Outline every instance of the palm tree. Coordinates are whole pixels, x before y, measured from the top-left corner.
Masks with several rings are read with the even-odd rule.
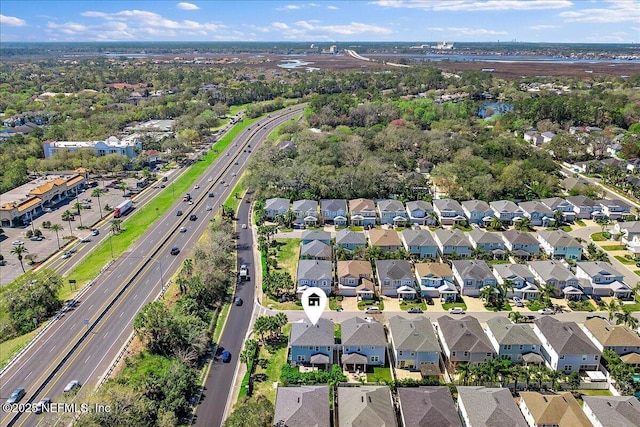
[[[480,289],[478,295],[486,301],[484,305],[490,306],[494,306],[496,293],[496,289],[494,287],[490,286],[485,286]]]
[[[73,235],[73,231],[72,228],[71,223],[73,216],[73,214],[68,210],[66,210],[62,213],[61,218],[64,221],[68,221],[70,229],[70,234]]]
[[[556,289],[554,285],[552,284],[545,284],[539,288],[540,292],[539,294],[540,298],[543,303],[548,306],[551,304],[551,299],[550,301],[551,296],[555,294]]]
[[[548,370],[547,372],[547,376],[551,383],[553,391],[559,389],[559,379],[564,375],[561,371],[555,370]]]
[[[605,303],[605,308],[608,312],[609,317],[609,321],[613,320],[616,315],[620,309],[620,305],[616,301],[612,299],[609,303]]]
[[[531,219],[527,217],[521,217],[520,219],[514,222],[514,229],[522,231],[526,231],[530,230],[531,224]]]
[[[189,258],[183,261],[183,268],[182,270],[186,276],[186,277],[190,277],[192,275],[194,267],[193,260]]]
[[[48,228],[51,230],[55,231],[57,239],[58,249],[60,249],[59,235],[59,231],[63,231],[63,227],[61,225],[57,224],[53,224]]]
[[[495,230],[502,230],[504,225],[502,220],[500,218],[496,217],[495,217],[491,220],[490,225],[490,227]]]
[[[438,213],[434,211],[430,211],[427,215],[427,218],[433,221],[430,221],[436,226],[440,225],[439,224],[439,217]]]
[[[100,215],[100,219],[104,218],[103,217],[102,213],[102,209],[100,199],[101,190],[99,188],[95,188],[92,192],[91,195],[92,197],[96,197],[98,201]]]
[[[19,246],[15,246],[11,249],[10,253],[16,255],[20,263],[20,264],[24,274],[25,270],[23,263],[23,254],[28,253],[28,250],[22,245],[17,245]]]
[[[115,219],[110,222],[112,223],[111,230],[113,234],[119,234],[121,230],[121,225],[122,221],[123,220]]]
[[[81,213],[82,205],[78,202],[76,202],[73,206],[73,208],[77,210],[77,215],[79,216],[80,226],[81,227],[83,227],[82,222]]]
[[[469,378],[471,371],[470,365],[467,363],[461,363],[457,365],[456,370],[463,385],[466,386],[468,383]]]
[[[179,275],[176,279],[176,283],[178,284],[179,288],[180,294],[185,294],[187,291],[187,280],[184,278],[180,276]]]
[[[511,371],[511,376],[514,382],[514,392],[516,392],[517,388],[517,384],[521,378],[528,377],[526,369],[521,365],[517,364],[516,365],[512,365],[510,369]]]
[[[553,215],[555,222],[556,227],[560,227],[564,222],[564,217],[563,213],[559,210],[555,210],[553,213]]]
[[[639,322],[637,318],[633,316],[632,312],[628,310],[623,308],[622,312],[615,313],[616,320],[616,324],[620,325],[621,324],[625,325],[634,330],[638,328],[638,324]]]
[[[508,318],[514,322],[515,323],[520,323],[524,317],[523,316],[520,312],[514,311],[513,311],[508,314]]]
[[[127,184],[125,182],[121,182],[123,183],[118,184],[117,188],[123,191],[123,196],[126,195],[126,191],[128,188]]]

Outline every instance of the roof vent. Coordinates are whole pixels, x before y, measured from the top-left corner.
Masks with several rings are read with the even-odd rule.
[[[361,396],[361,402],[364,403],[364,396]]]

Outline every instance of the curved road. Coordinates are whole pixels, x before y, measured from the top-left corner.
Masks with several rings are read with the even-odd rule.
[[[87,388],[96,386],[132,333],[133,318],[142,306],[157,297],[161,290],[161,275],[165,282],[181,264],[188,250],[197,240],[207,226],[206,219],[213,216],[232,189],[244,169],[251,153],[244,146],[252,142],[254,147],[261,142],[265,135],[278,125],[299,113],[301,107],[295,107],[263,120],[242,132],[236,143],[228,148],[229,155],[220,156],[198,182],[201,188],[190,192],[196,201],[193,206],[177,200],[170,210],[151,227],[145,235],[114,263],[84,295],[78,305],[57,321],[38,342],[0,377],[0,397],[6,397],[17,387],[24,387],[27,393],[20,403],[35,402],[46,396],[60,402],[63,387],[71,380],[78,380]],[[68,417],[52,414],[38,415],[1,413],[0,425],[33,425],[54,422],[58,417],[63,423],[69,421]],[[175,245],[183,249],[178,256],[169,255],[169,248]],[[192,213],[198,216],[197,222],[188,221]],[[187,233],[178,233],[179,226],[187,227]],[[178,217],[175,213],[179,207],[185,213]],[[206,197],[211,190],[217,197]],[[204,208],[208,205],[214,207],[210,212]],[[213,178],[211,183],[207,183],[207,177]]]

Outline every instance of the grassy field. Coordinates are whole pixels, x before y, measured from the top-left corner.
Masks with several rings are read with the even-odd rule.
[[[449,310],[450,308],[459,307],[463,309],[463,310],[467,310],[467,308],[466,303],[462,302],[447,303],[443,303],[442,306],[444,310]]]
[[[601,248],[606,251],[619,251],[624,250],[626,249],[625,245],[605,245],[601,246]]]
[[[278,253],[278,268],[289,272],[295,283],[296,278],[299,250],[301,239],[297,238],[292,238],[290,239],[276,239],[279,248]]]
[[[596,232],[598,233],[594,233],[590,236],[591,240],[596,241],[594,242],[604,241],[608,240],[610,236],[610,233],[606,232]]]
[[[373,367],[373,373],[367,373],[367,383],[390,383],[392,380],[391,372],[389,368],[383,367]]]
[[[622,256],[617,255],[613,257],[625,265],[634,265],[636,262],[633,260],[631,260],[623,256]]]
[[[240,179],[237,184],[228,198],[223,205],[232,208],[236,212],[240,204],[246,190],[244,186],[244,174]]]
[[[28,333],[6,341],[1,343],[0,344],[0,366],[3,366],[29,342],[45,325],[41,325],[38,329]]]
[[[275,402],[275,397],[276,391],[273,387],[273,383],[279,381],[282,365],[286,362],[287,354],[287,345],[285,344],[276,350],[273,354],[268,352],[265,348],[261,347],[260,351],[259,358],[268,360],[268,363],[265,369],[257,365],[253,375],[263,380],[254,382],[254,395],[262,394],[268,398],[271,402]]]

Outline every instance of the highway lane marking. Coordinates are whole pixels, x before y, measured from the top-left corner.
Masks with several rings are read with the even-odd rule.
[[[50,349],[49,353],[51,353],[55,348],[55,346],[54,346]]]
[[[108,330],[104,335],[103,337],[105,340],[108,334],[109,334]]]
[[[91,359],[91,355],[89,355],[85,361],[84,364],[86,365],[89,360]]]

